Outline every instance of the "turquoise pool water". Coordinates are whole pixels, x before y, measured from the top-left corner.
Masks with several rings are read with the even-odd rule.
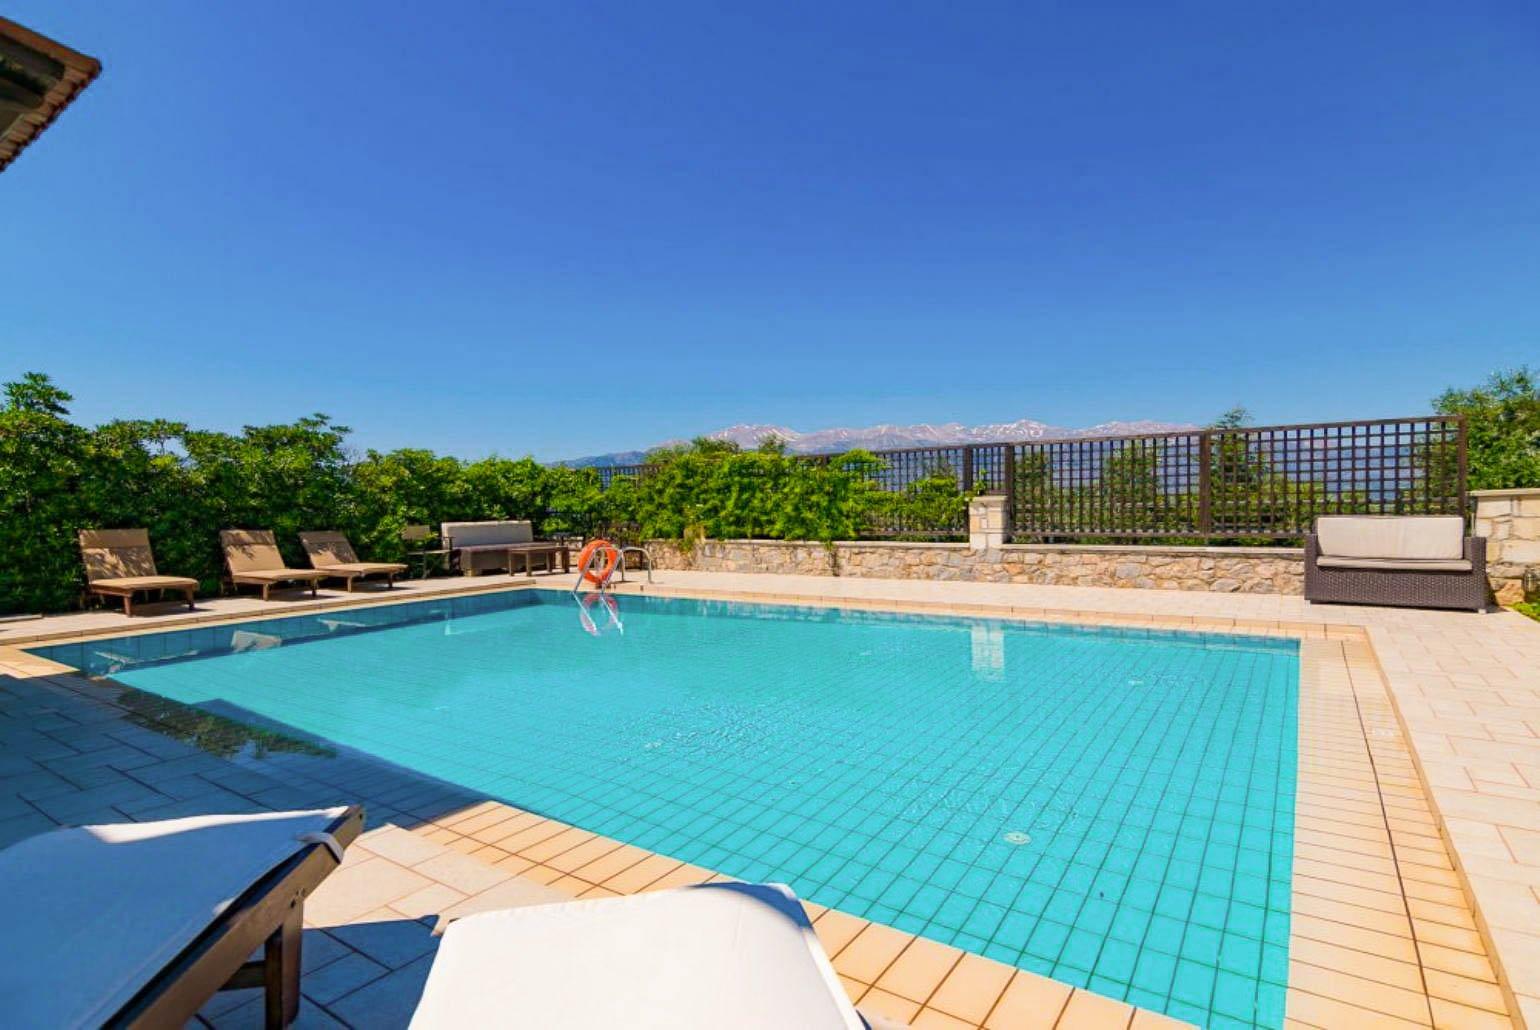
[[[528,809],[740,878],[789,882],[803,897],[1206,1026],[1281,1026],[1284,1009],[1296,764],[1298,654],[1294,641],[1087,628],[631,597],[618,599],[623,632],[594,608],[592,636],[571,599],[560,593],[522,592],[364,609],[37,649],[37,653],[186,703],[236,707]]]

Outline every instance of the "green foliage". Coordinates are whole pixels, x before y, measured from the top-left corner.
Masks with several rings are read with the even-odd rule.
[[[342,529],[367,558],[394,559],[405,553],[401,532],[407,525],[496,518],[530,518],[539,532],[602,533],[625,540],[755,537],[831,541],[888,533],[965,533],[967,500],[985,484],[961,491],[954,470],[941,466],[891,492],[879,488],[883,459],[864,451],[813,459],[788,455],[782,441],[768,440],[749,452],[728,441],[702,439],[650,453],[644,477],[617,476],[602,490],[597,470],[544,466],[531,459],[491,457],[470,463],[417,448],[350,456],[347,429],[318,414],[280,425],[247,426],[238,433],[209,432],[162,420],[119,421],[88,429],[69,421],[70,394],[37,372],[3,386],[0,439],[0,613],[61,610],[80,603],[83,583],[75,535],[80,528],[145,526],[164,572],[198,577],[205,592],[219,589],[219,529],[271,528],[290,562],[303,565],[296,534],[304,529]],[[1066,518],[1128,527],[1130,538],[1190,540],[1197,506],[1195,483],[1179,492],[1161,477],[1168,442],[1132,440],[1107,453],[1094,479],[1061,483],[1043,453],[1023,454],[1016,465],[1013,502],[1023,523],[1051,526]],[[1251,416],[1238,406],[1215,420],[1208,467],[1213,524],[1299,526],[1318,510],[1375,511],[1379,501],[1333,494],[1272,467],[1241,431]],[[1470,486],[1493,488],[1540,485],[1540,382],[1527,368],[1495,375],[1476,388],[1443,393],[1437,409],[1468,419]],[[1418,457],[1431,493],[1453,494],[1459,465],[1454,448],[1432,441]]]
[[[7,409],[51,415],[62,418],[68,414],[67,404],[74,399],[71,394],[53,385],[49,377],[42,373],[28,372],[18,381],[5,384],[3,389]]]
[[[956,473],[948,466],[942,465],[933,469],[926,475],[903,486],[900,490],[880,493],[875,499],[875,509],[884,525],[895,528],[900,538],[913,535],[927,535],[949,530],[957,534],[966,534],[967,503],[970,495],[959,492]]]
[[[1252,424],[1252,418],[1248,409],[1242,405],[1237,405],[1220,414],[1211,424],[1207,428],[1223,430],[1243,428]]]
[[[1469,447],[1469,488],[1474,489],[1505,489],[1540,485],[1540,375],[1526,367],[1491,374],[1481,385],[1468,389],[1448,389],[1435,400],[1436,409],[1443,414],[1466,416]]]
[[[1514,610],[1536,621],[1540,621],[1540,602],[1522,602],[1512,606]]]
[[[632,535],[644,538],[688,539],[696,535],[715,538],[851,539],[860,535],[886,499],[871,481],[879,463],[870,453],[857,451],[820,461],[788,457],[780,447],[763,447],[747,453],[728,442],[697,440],[693,445],[650,453],[653,470],[644,478],[617,477],[603,498],[607,503],[601,514],[605,523],[631,522]]]
[[[289,563],[306,565],[296,537],[304,529],[338,529],[348,534],[362,555],[383,560],[402,556],[405,526],[459,520],[516,518],[533,520],[537,532],[608,533],[626,538],[765,537],[829,541],[861,537],[887,505],[904,504],[915,519],[951,518],[966,503],[949,476],[922,481],[897,497],[883,493],[872,482],[881,463],[865,451],[814,461],[787,456],[777,441],[747,453],[729,442],[705,440],[655,453],[656,472],[640,479],[619,476],[604,490],[596,470],[544,466],[529,458],[491,457],[470,463],[417,448],[351,457],[345,447],[349,430],[318,414],[286,424],[246,427],[236,434],[197,430],[167,421],[118,421],[90,429],[68,421],[70,395],[36,372],[4,387],[5,407],[0,412],[0,574],[0,612],[63,610],[80,602],[84,583],[77,547],[77,530],[96,527],[145,527],[163,572],[198,577],[205,593],[219,590],[222,568],[217,534],[224,528],[272,529]]]
[[[0,613],[62,610],[81,602],[84,584],[77,543],[78,529],[100,527],[143,527],[148,529],[159,567],[166,573],[198,577],[204,592],[218,591],[223,568],[217,533],[224,528],[271,529],[290,564],[308,565],[296,539],[302,530],[335,529],[347,532],[362,555],[392,560],[406,551],[400,533],[406,525],[495,518],[529,518],[541,532],[549,531],[551,509],[576,514],[575,522],[592,522],[626,500],[626,490],[603,494],[594,470],[545,467],[529,459],[490,458],[468,463],[415,448],[351,458],[345,447],[349,430],[318,414],[281,425],[248,426],[236,434],[195,430],[167,421],[119,421],[88,429],[68,421],[70,395],[36,372],[4,387],[5,404],[0,414]]]
[[[79,484],[89,460],[90,433],[64,420],[62,405],[69,397],[60,391],[51,398],[39,398],[35,377],[5,387],[6,405],[0,412],[0,556],[0,612],[64,608],[78,596],[78,562],[74,550],[81,496]]]

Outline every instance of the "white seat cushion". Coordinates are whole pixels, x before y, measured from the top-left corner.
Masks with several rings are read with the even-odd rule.
[[[1316,533],[1321,554],[1335,557],[1410,560],[1463,560],[1464,520],[1459,516],[1325,516],[1316,520]]]
[[[795,896],[782,885],[719,883],[617,898],[487,912],[456,921],[448,927],[412,1023],[414,1030],[492,1026],[587,1028],[765,1028],[859,1028],[863,1024],[847,998]]]
[[[1319,556],[1316,563],[1321,568],[1356,569],[1387,571],[1458,572],[1470,572],[1474,566],[1471,561],[1463,559],[1448,560],[1434,559],[1407,560],[1397,559],[1351,558],[1328,556]]]
[[[441,539],[454,548],[533,542],[532,523],[526,520],[506,520],[481,522],[447,522],[441,524]]]
[[[255,882],[310,844],[297,838],[327,829],[346,808],[314,811],[208,816],[134,824],[119,824],[60,830],[23,840],[0,853],[0,907],[10,928],[0,949],[0,989],[6,1025],[22,1027],[98,1026],[111,1017]]]

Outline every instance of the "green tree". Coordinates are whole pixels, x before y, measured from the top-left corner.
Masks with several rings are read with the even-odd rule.
[[[942,463],[928,470],[925,475],[906,484],[899,490],[882,494],[876,506],[876,512],[884,516],[889,526],[903,536],[923,536],[938,533],[965,534],[968,500],[974,491],[964,492],[958,487],[958,475],[949,464]]]
[[[1492,374],[1482,384],[1466,389],[1449,388],[1433,401],[1440,414],[1466,416],[1468,437],[1468,482],[1471,489],[1500,489],[1540,485],[1540,377],[1526,366]]]
[[[64,418],[69,414],[67,405],[74,399],[72,394],[54,385],[48,375],[38,372],[23,373],[22,379],[5,384],[3,389],[8,410],[30,412]]]
[[[1237,405],[1225,411],[1211,422],[1207,428],[1219,430],[1238,429],[1251,425],[1253,420],[1249,411],[1245,406]]]
[[[80,595],[75,533],[81,525],[75,514],[79,507],[81,474],[87,463],[88,432],[67,421],[69,394],[53,386],[47,376],[29,372],[22,380],[4,385],[5,406],[0,409],[0,556],[0,612],[56,610],[70,606]]]
[[[1097,482],[1079,492],[1077,509],[1086,513],[1087,522],[1105,521],[1133,535],[1176,528],[1170,508],[1172,499],[1164,489],[1161,476],[1163,454],[1160,440],[1134,439],[1124,442],[1103,460]]]

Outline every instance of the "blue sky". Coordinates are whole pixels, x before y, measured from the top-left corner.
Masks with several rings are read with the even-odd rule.
[[[104,60],[104,75],[1,179],[0,376],[44,369],[75,393],[82,420],[164,415],[219,429],[325,411],[355,428],[360,447],[427,446],[472,458],[492,451],[555,458],[648,444],[737,422],[775,422],[801,429],[878,422],[1204,420],[1239,402],[1267,422],[1420,414],[1441,388],[1540,356],[1540,10],[1533,2],[780,4],[214,3],[59,4],[56,0],[10,0],[7,15]]]

